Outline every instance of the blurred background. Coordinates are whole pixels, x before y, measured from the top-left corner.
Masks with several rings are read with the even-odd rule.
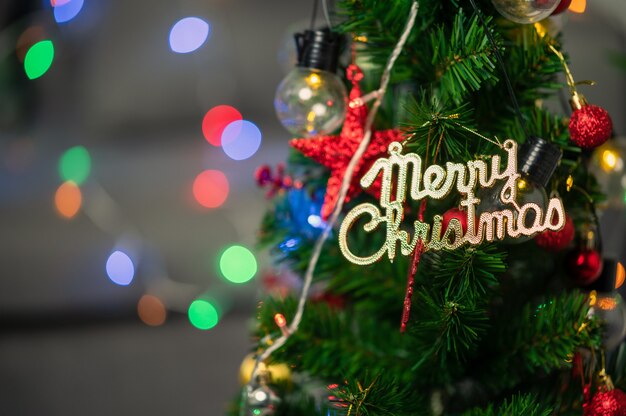
[[[260,164],[274,165],[286,159],[288,136],[274,116],[273,99],[276,86],[294,64],[293,33],[309,25],[312,1],[243,0],[109,1],[83,0],[1,0],[0,5],[0,371],[0,415],[220,415],[227,401],[238,395],[238,367],[249,349],[248,328],[267,261],[266,253],[255,250],[256,230],[266,207],[264,191],[256,186],[253,173]],[[594,79],[598,85],[583,91],[590,101],[607,109],[614,120],[614,163],[598,164],[613,195],[603,211],[605,250],[624,258],[624,186],[622,155],[626,149],[626,95],[626,6],[622,0],[574,1],[571,10],[558,20],[577,80]]]

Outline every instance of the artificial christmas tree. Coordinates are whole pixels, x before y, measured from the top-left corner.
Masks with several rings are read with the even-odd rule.
[[[260,242],[271,251],[276,267],[300,278],[298,283],[274,292],[260,303],[255,325],[254,363],[232,415],[508,415],[591,414],[613,390],[585,381],[605,367],[596,360],[603,350],[604,320],[590,309],[590,293],[576,285],[565,249],[580,230],[592,224],[597,229],[596,203],[603,198],[588,168],[588,141],[571,140],[566,114],[553,114],[540,104],[561,89],[560,74],[567,69],[559,37],[546,34],[541,25],[520,24],[501,18],[490,1],[440,0],[345,0],[336,5],[337,23],[329,30],[348,39],[345,84],[351,87],[344,124],[339,134],[295,139],[285,170],[274,180],[267,166],[258,172],[259,185],[272,184],[272,206],[261,225]],[[310,121],[329,110],[318,102],[296,118]],[[271,366],[288,365],[290,378],[273,380]],[[536,2],[548,16],[560,2]],[[599,262],[602,255],[599,230],[593,237]],[[404,108],[407,85],[414,85],[415,94]],[[298,98],[305,101],[311,86],[303,82]],[[536,20],[534,15],[516,16],[516,22]],[[598,391],[592,404],[588,392]],[[612,279],[607,271],[600,280]]]

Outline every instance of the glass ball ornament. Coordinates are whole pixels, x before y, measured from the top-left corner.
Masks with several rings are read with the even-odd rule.
[[[606,200],[600,204],[600,208],[606,208],[623,209],[626,202],[626,168],[625,164],[626,152],[626,137],[617,137],[598,147],[593,151],[590,163],[589,168],[598,182],[603,192],[606,196]]]
[[[517,194],[516,201],[519,206],[529,203],[535,203],[545,212],[549,199],[544,187],[531,180],[527,175],[522,175],[516,182]],[[476,210],[477,214],[477,220],[481,212],[487,212],[500,211],[506,209],[510,209],[513,213],[514,218],[517,219],[518,214],[515,207],[511,204],[507,204],[501,201],[500,195],[503,189],[504,184],[493,187],[484,192],[482,192],[478,195],[480,202],[477,206]],[[507,237],[501,242],[509,244],[518,244],[528,241],[534,237],[533,235],[529,236],[521,235],[515,238]],[[526,226],[532,224],[535,220],[535,212],[530,209],[525,217]]]
[[[543,139],[531,135],[520,148],[518,155],[518,170],[520,175],[515,184],[515,202],[520,206],[530,203],[537,204],[545,213],[549,200],[545,189],[561,158],[561,152],[558,147]],[[499,211],[509,208],[513,213],[514,219],[517,220],[518,216],[517,208],[512,204],[502,202],[502,192],[508,182],[502,181],[493,186],[480,191],[476,194],[480,201],[476,208],[476,216],[478,221],[481,213]],[[516,238],[506,237],[502,242],[510,244],[518,244],[531,240],[535,235],[526,236],[522,235]],[[530,209],[524,217],[526,227],[531,226],[535,221],[535,211]]]
[[[325,135],[330,134],[339,128],[344,121],[347,109],[347,91],[341,79],[333,73],[322,70],[300,67],[295,67],[283,80],[278,87],[275,95],[274,104],[277,116],[282,125],[291,133],[298,137],[306,137],[314,135]]]
[[[610,350],[616,347],[623,341],[626,336],[626,305],[621,295],[615,291],[607,293],[598,292],[590,294],[590,300],[592,305],[589,311],[590,315],[594,316],[601,320],[603,324],[603,338],[605,349]]]
[[[270,416],[275,415],[277,408],[281,401],[277,394],[270,387],[265,381],[258,381],[251,385],[247,385],[244,390],[244,401],[245,415],[254,416]]]
[[[506,18],[514,22],[522,24],[531,24],[537,22],[550,16],[559,5],[561,1],[559,0],[492,0],[492,2],[497,11]]]

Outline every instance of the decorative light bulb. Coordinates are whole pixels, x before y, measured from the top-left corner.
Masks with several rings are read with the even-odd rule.
[[[283,80],[279,85],[275,94],[274,105],[278,118],[284,127],[294,135],[300,137],[330,134],[341,126],[345,118],[347,107],[347,92],[342,80],[335,73],[337,69],[340,43],[341,37],[327,30],[317,30],[295,35],[298,57],[298,64]]]
[[[268,385],[270,377],[268,373],[260,372],[254,382],[250,383],[249,385],[245,386],[242,399],[243,399],[242,407],[245,409],[244,414],[252,416],[271,416],[275,414],[277,407],[280,403],[280,399],[273,389]]]
[[[497,11],[506,18],[514,22],[524,24],[529,24],[537,22],[550,16],[559,5],[562,0],[492,0],[492,2]]]
[[[543,139],[532,136],[520,147],[518,162],[518,168],[520,176],[516,183],[516,202],[519,207],[530,202],[537,204],[545,214],[549,199],[545,187],[548,183],[561,158],[561,152],[558,147]],[[510,208],[517,220],[517,208],[501,201],[501,192],[507,182],[503,182],[478,195],[480,202],[477,207],[477,215],[483,212],[492,212]],[[521,243],[529,240],[535,236],[520,236],[516,238],[505,238],[503,242],[513,244]],[[535,222],[535,211],[529,210],[524,219],[527,227]]]
[[[613,259],[606,259],[603,263],[602,272],[600,276],[594,284],[589,296],[590,304],[590,308],[589,313],[602,321],[603,325],[603,335],[604,347],[608,350],[613,349],[619,345],[626,336],[626,304],[620,294],[615,290],[616,282],[616,277],[619,276],[621,264]]]

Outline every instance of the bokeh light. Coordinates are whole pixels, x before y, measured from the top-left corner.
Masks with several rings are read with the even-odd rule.
[[[568,10],[576,13],[584,13],[584,12],[586,8],[586,0],[572,0]]]
[[[70,21],[78,15],[82,9],[85,0],[52,0],[51,3],[54,8],[54,18],[57,23],[64,23]]]
[[[207,330],[216,326],[219,320],[219,316],[217,308],[207,300],[197,299],[190,304],[188,311],[188,317],[192,325],[197,328],[203,330]]]
[[[621,262],[618,262],[617,265],[616,277],[616,281],[615,288],[617,289],[621,287],[626,279],[626,271],[624,267]]]
[[[205,21],[197,17],[187,17],[180,20],[173,25],[170,31],[169,38],[170,49],[174,52],[179,53],[189,53],[194,51],[203,45],[210,35],[210,25]]]
[[[24,69],[26,74],[29,79],[37,79],[46,73],[52,64],[54,57],[54,47],[52,41],[48,40],[44,40],[39,42],[38,42],[31,46],[25,56],[24,61]]]
[[[211,144],[215,146],[221,146],[222,140],[222,134],[225,128],[234,121],[242,120],[242,116],[240,112],[232,106],[224,105],[219,105],[209,110],[205,115],[203,119],[202,126],[203,134],[206,140]]]
[[[201,205],[207,208],[216,208],[221,206],[227,199],[229,192],[229,185],[228,180],[224,173],[218,170],[205,170],[196,177],[193,184],[193,194],[197,202]]]
[[[221,272],[225,279],[233,283],[244,283],[253,278],[257,271],[257,262],[253,253],[245,247],[238,245],[233,245],[225,250],[220,257],[219,266]]]
[[[62,180],[68,181],[72,181],[79,185],[83,183],[90,173],[91,167],[91,158],[89,153],[85,147],[81,146],[75,146],[65,151],[61,157],[59,163],[59,172]]]
[[[64,217],[69,219],[75,216],[80,210],[82,203],[82,195],[79,187],[73,181],[66,181],[57,190],[55,194],[55,206],[59,214]]]
[[[160,326],[166,321],[167,313],[164,303],[157,297],[152,295],[146,294],[139,299],[137,307],[138,315],[141,321],[150,326]]]
[[[109,257],[106,263],[106,271],[109,278],[113,283],[124,286],[128,285],[133,281],[135,270],[133,262],[127,254],[119,250],[113,252]]]
[[[616,150],[611,148],[606,148],[608,149],[603,150],[601,154],[600,166],[602,170],[608,173],[612,171],[621,171],[623,168],[623,161],[619,154]]]
[[[262,140],[262,136],[258,127],[252,122],[244,120],[239,120],[231,123],[225,128],[222,134],[222,147],[227,156],[234,160],[244,160],[249,158],[255,154],[259,148]]]

